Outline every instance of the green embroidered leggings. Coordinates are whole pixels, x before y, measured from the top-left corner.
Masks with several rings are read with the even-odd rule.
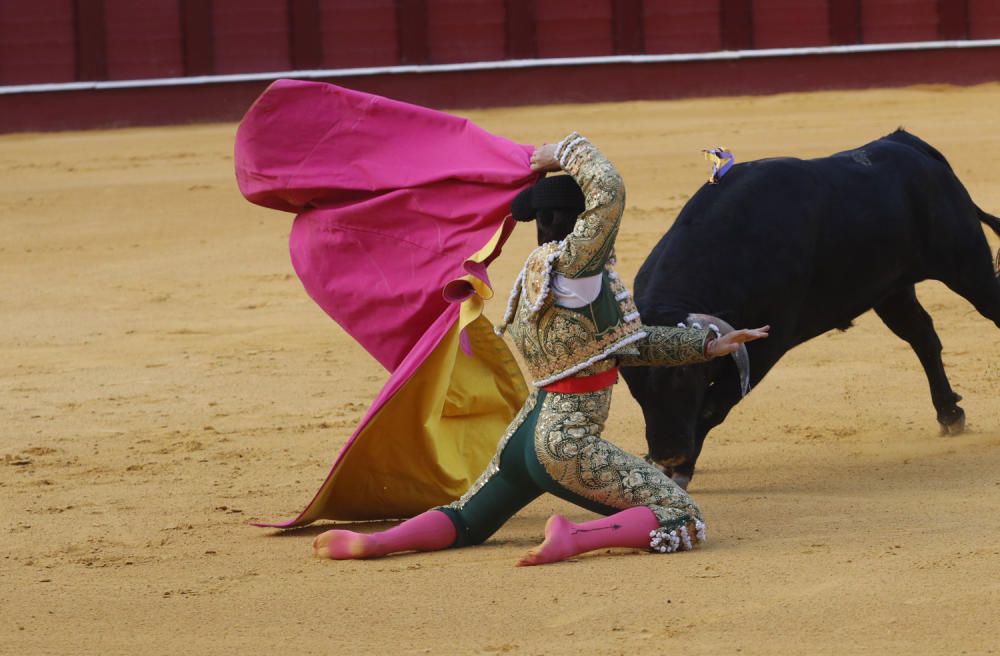
[[[701,517],[701,512],[685,492],[657,468],[600,438],[610,404],[611,388],[598,392],[583,394],[559,394],[538,390],[533,392],[499,444],[497,453],[479,479],[461,499],[437,510],[445,512],[456,526],[456,547],[481,543],[491,536],[514,514],[545,491],[597,513],[609,515],[629,507],[645,505],[652,509],[664,529],[672,530]]]

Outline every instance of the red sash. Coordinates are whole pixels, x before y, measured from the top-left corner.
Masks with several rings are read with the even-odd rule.
[[[589,376],[564,378],[541,388],[547,391],[568,394],[579,394],[599,391],[615,384],[618,378],[618,368],[616,367],[607,371]]]

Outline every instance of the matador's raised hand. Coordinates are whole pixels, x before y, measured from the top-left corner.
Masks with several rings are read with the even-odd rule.
[[[706,355],[713,358],[729,355],[735,352],[739,347],[742,344],[768,337],[770,326],[769,325],[756,329],[747,329],[735,330],[719,337],[709,343],[706,349]]]
[[[533,171],[544,172],[551,172],[561,170],[561,166],[555,156],[556,149],[558,144],[546,144],[536,148],[530,158],[530,166]]]

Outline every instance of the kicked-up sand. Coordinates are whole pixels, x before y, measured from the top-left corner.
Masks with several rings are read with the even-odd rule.
[[[984,654],[1000,652],[1000,330],[940,283],[922,283],[917,291],[942,336],[946,369],[968,415],[968,431],[958,437],[940,437],[924,375],[913,352],[869,312],[851,330],[822,336],[790,353],[708,439],[691,491],[706,513],[710,542],[696,551],[666,556],[622,550],[537,568],[514,568],[519,555],[540,541],[545,519],[556,510],[580,521],[589,513],[546,497],[523,510],[482,547],[361,562],[322,562],[311,558],[311,539],[329,524],[283,533],[249,526],[250,521],[289,518],[305,504],[388,375],[308,298],[291,270],[286,242],[292,216],[251,206],[237,192],[232,169],[233,125],[0,136],[0,654]],[[902,125],[942,150],[981,207],[1000,214],[1000,84],[967,88],[944,87],[489,110],[462,112],[485,128],[524,143],[555,141],[573,129],[589,136],[620,166],[630,193],[619,244],[620,269],[627,281],[708,171],[699,149],[724,144],[741,160],[781,155],[813,157],[861,145]],[[642,415],[622,384],[616,394],[607,438],[635,452],[644,452]],[[496,320],[534,232],[520,228],[491,272],[499,294],[486,310]]]

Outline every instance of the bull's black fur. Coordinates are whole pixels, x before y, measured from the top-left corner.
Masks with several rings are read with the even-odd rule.
[[[891,330],[913,347],[926,372],[939,423],[958,432],[964,424],[964,414],[945,374],[941,359],[941,345],[931,319],[916,299],[914,283],[936,278],[972,303],[980,313],[1000,325],[1000,284],[980,222],[1000,235],[1000,220],[978,209],[940,151],[901,129],[862,147],[819,159],[776,158],[736,164],[718,184],[703,186],[688,202],[639,270],[633,289],[644,323],[674,325],[693,312],[719,315],[738,328],[772,325],[770,338],[749,345],[752,384],[758,383],[787,350],[830,329],[846,329],[854,318],[873,308]],[[736,367],[726,358],[708,364],[676,368],[626,369],[622,373],[644,412],[649,455],[683,483],[690,479],[707,433],[722,421],[740,398]]]

